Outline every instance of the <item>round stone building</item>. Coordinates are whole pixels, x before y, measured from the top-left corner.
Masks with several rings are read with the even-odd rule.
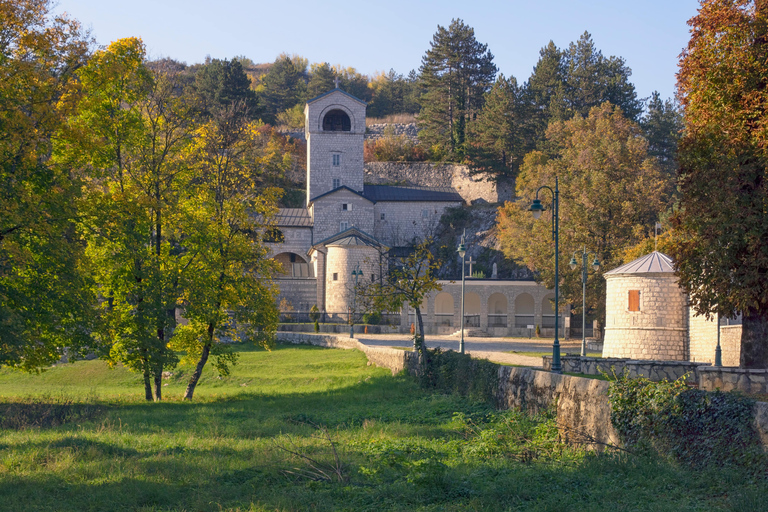
[[[382,246],[369,237],[367,237],[351,228],[348,235],[327,244],[327,259],[326,288],[327,292],[326,311],[332,314],[343,314],[351,307],[357,309],[353,304],[356,278],[352,276],[353,270],[358,270],[362,273],[357,278],[358,284],[369,283],[375,280],[380,271]]]
[[[606,285],[606,320],[603,357],[612,357],[651,360],[687,360],[687,326],[688,318],[687,297],[679,286],[674,271],[671,258],[655,251],[650,254],[605,273]]]

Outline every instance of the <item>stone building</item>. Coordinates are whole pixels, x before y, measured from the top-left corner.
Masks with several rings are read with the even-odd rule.
[[[719,327],[723,366],[738,366],[740,353],[741,321],[739,317],[732,319],[718,319],[708,319],[702,315],[697,315],[688,303],[688,297],[679,286],[671,258],[659,252],[654,252],[603,274],[606,280],[606,321],[603,356],[647,360],[673,360],[714,363]]]
[[[605,273],[606,285],[606,321],[603,352],[603,357],[611,357],[660,360],[688,360],[687,336],[688,324],[688,314],[687,297],[680,287],[670,257],[658,252],[654,252],[643,257]]]
[[[434,186],[399,186],[365,183],[363,156],[366,103],[337,88],[308,101],[305,107],[305,136],[307,147],[306,207],[280,209],[276,221],[278,231],[270,248],[272,256],[283,265],[284,273],[278,279],[281,304],[297,312],[307,312],[314,305],[328,317],[345,317],[353,300],[354,280],[372,282],[386,265],[388,252],[434,233],[446,208],[465,205],[465,199],[455,186],[456,180]],[[480,285],[480,279],[468,286],[465,311],[473,326],[506,335],[531,325],[541,325],[545,331],[554,321],[549,291],[533,282],[502,280],[482,280],[490,283]],[[431,332],[455,330],[460,323],[460,300],[454,284],[445,282],[445,292],[428,297],[427,314]],[[489,194],[488,185],[468,181],[464,189],[469,194]],[[407,311],[399,319],[403,330],[410,328]],[[353,278],[352,270],[359,270],[360,274]]]

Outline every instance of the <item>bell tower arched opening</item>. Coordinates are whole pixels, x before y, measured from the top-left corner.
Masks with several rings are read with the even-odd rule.
[[[326,113],[323,119],[323,131],[344,131],[346,132],[351,131],[351,122],[347,113],[340,109],[333,109]]]

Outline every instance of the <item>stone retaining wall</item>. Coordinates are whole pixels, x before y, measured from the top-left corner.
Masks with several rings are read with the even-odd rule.
[[[562,371],[568,373],[577,373],[589,375],[612,374],[620,375],[626,372],[630,378],[643,377],[653,381],[659,381],[663,380],[674,381],[689,373],[688,382],[697,382],[697,370],[702,367],[707,367],[710,363],[695,363],[683,361],[667,361],[635,360],[623,358],[598,358],[575,356],[561,356]],[[545,370],[551,370],[552,356],[543,356],[543,366]]]
[[[598,450],[607,445],[619,445],[618,436],[610,421],[610,407],[607,394],[609,385],[607,381],[558,374],[526,368],[499,366],[499,386],[496,397],[497,405],[500,409],[519,408],[536,413],[543,411],[554,405],[556,407],[558,428],[566,442],[583,445]],[[332,348],[355,349],[363,351],[371,363],[391,369],[393,375],[403,370],[415,372],[417,360],[413,352],[384,347],[369,347],[356,340],[339,336],[277,332],[278,341],[299,344],[308,344]],[[756,402],[754,425],[764,445],[768,447],[768,402]],[[624,361],[641,363],[637,368],[648,363],[644,361]],[[698,365],[699,371],[709,369]],[[672,362],[675,366],[681,363]]]
[[[745,369],[730,367],[704,367],[698,369],[697,381],[699,388],[709,391],[713,391],[717,389],[724,391],[732,391],[736,390],[748,393],[760,393],[764,394],[768,393],[768,370],[764,369]]]

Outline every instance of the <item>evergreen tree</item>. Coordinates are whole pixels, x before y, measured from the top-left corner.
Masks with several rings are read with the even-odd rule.
[[[407,78],[391,69],[387,74],[382,73],[371,80],[370,85],[372,96],[367,113],[369,117],[384,117],[391,114],[408,113],[417,113],[420,109],[417,101],[418,93],[417,81],[414,70]]]
[[[261,111],[256,93],[250,87],[250,80],[246,74],[240,62],[236,60],[231,61],[214,59],[198,69],[195,78],[195,88],[202,103],[201,107],[207,117],[215,115],[218,110],[235,108],[249,119],[256,119],[260,117]]]
[[[311,67],[310,77],[307,86],[307,99],[311,99],[322,94],[329,92],[335,88],[335,83],[336,73],[332,67],[326,62],[319,64],[313,64]]]
[[[282,54],[276,60],[267,73],[261,78],[260,95],[265,110],[263,120],[271,124],[275,123],[277,114],[290,109],[304,100],[306,95],[306,75],[307,67],[306,60],[299,57]]]
[[[511,177],[515,176],[526,152],[531,149],[527,146],[525,133],[527,112],[521,98],[521,91],[514,77],[506,78],[501,74],[493,87],[485,96],[485,104],[477,119],[473,141],[469,154],[474,171],[491,173],[499,177]]]
[[[662,101],[658,92],[654,91],[647,104],[646,112],[641,121],[641,127],[649,144],[648,153],[657,158],[663,170],[672,176],[677,172],[677,146],[683,127],[683,117],[679,106],[676,101],[669,99]]]
[[[422,108],[419,120],[421,127],[420,137],[437,152],[449,158],[462,159],[467,149],[468,126],[479,112],[482,107],[484,94],[490,89],[497,71],[491,52],[475,39],[474,30],[456,18],[447,29],[439,25],[429,48],[422,58],[420,73],[421,86],[426,90],[420,100]]]

